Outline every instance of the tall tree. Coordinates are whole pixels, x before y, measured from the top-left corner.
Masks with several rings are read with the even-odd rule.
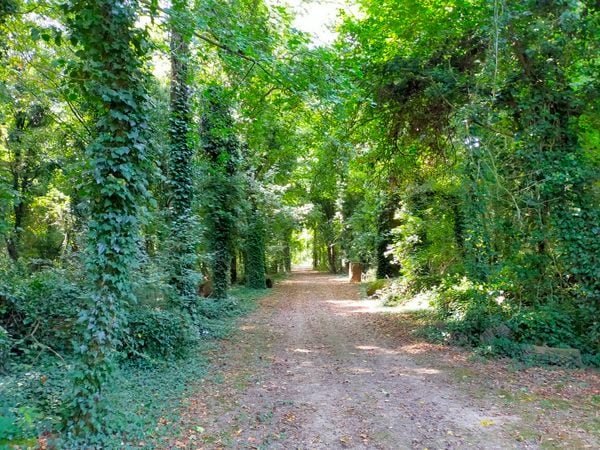
[[[206,161],[206,179],[204,183],[204,197],[203,201],[207,226],[207,239],[211,264],[213,291],[213,297],[225,299],[230,283],[232,257],[234,254],[233,239],[240,206],[240,183],[237,175],[240,158],[240,145],[235,133],[234,124],[227,92],[220,85],[212,85],[205,92],[205,109],[202,119],[201,139]]]
[[[74,373],[74,390],[68,424],[74,433],[98,432],[104,429],[103,414],[106,387],[114,368],[115,352],[119,345],[124,324],[124,305],[133,299],[130,272],[134,259],[135,243],[142,203],[148,198],[147,185],[146,131],[145,76],[143,67],[147,46],[144,33],[136,25],[137,2],[125,0],[73,0],[65,5],[72,41],[78,44],[77,55],[80,62],[71,74],[75,79],[84,80],[83,91],[95,119],[95,140],[86,148],[86,157],[89,164],[87,194],[90,207],[87,260],[87,272],[91,287],[88,308],[80,313],[83,335],[77,349],[79,364]]]
[[[196,295],[195,263],[197,259],[195,234],[194,230],[197,226],[193,216],[192,207],[194,186],[193,163],[194,152],[190,139],[191,121],[189,75],[190,51],[190,41],[192,29],[186,0],[175,0],[170,10],[171,31],[170,46],[171,68],[170,116],[169,121],[170,151],[169,177],[172,194],[170,207],[171,235],[169,250],[172,267],[172,283],[178,292],[179,300],[188,310]]]
[[[245,240],[245,265],[246,283],[248,287],[255,289],[266,289],[266,271],[265,248],[265,242],[266,234],[264,217],[255,200],[251,203],[251,210],[248,219],[248,225]]]

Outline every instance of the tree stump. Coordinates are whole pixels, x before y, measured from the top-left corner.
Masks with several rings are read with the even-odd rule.
[[[357,263],[351,262],[349,266],[349,281],[352,283],[360,283],[362,280],[362,265],[361,263]]]

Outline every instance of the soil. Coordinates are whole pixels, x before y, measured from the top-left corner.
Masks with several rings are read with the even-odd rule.
[[[358,286],[341,277],[309,271],[295,273],[276,287],[255,312],[240,322],[239,331],[223,342],[211,356],[214,369],[212,376],[200,382],[195,394],[186,401],[179,424],[170,424],[181,431],[168,448],[214,449],[225,448],[254,449],[430,449],[599,448],[597,439],[598,411],[591,402],[598,399],[600,385],[597,371],[540,369],[514,370],[507,361],[474,361],[466,351],[426,343],[414,337],[413,331],[417,324],[400,311],[388,311],[372,300],[361,300]],[[564,408],[557,401],[566,398],[581,398],[580,407]]]

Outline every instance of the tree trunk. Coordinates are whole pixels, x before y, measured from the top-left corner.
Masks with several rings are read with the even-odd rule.
[[[230,276],[231,282],[232,284],[236,284],[238,280],[238,276],[237,257],[237,253],[234,249],[231,259],[230,272]]]
[[[202,117],[202,127],[201,142],[208,170],[203,182],[203,206],[209,251],[212,255],[211,269],[213,277],[214,297],[225,298],[230,285],[231,267],[234,245],[233,240],[236,227],[236,213],[240,200],[239,178],[237,174],[239,161],[241,157],[239,150],[240,145],[234,132],[234,122],[232,117],[229,98],[225,89],[219,85],[212,85],[204,91],[205,105],[205,112]]]
[[[387,254],[389,246],[392,242],[391,231],[393,227],[394,212],[396,207],[395,196],[388,194],[384,204],[379,214],[377,227],[378,227],[379,240],[377,248],[377,267],[376,276],[378,279],[383,278],[393,277],[398,275],[399,269],[397,265],[393,264],[391,256]]]
[[[255,210],[251,215],[246,244],[246,282],[248,287],[256,289],[266,289],[265,246],[265,233],[263,220],[259,212]]]
[[[360,283],[362,280],[362,265],[361,263],[357,263],[351,262],[349,265],[349,274],[350,282],[355,283]]]
[[[285,241],[283,253],[284,253],[284,258],[283,264],[284,262],[284,268],[285,272],[290,273],[291,271],[292,260],[291,255],[291,251],[289,239]]]
[[[318,270],[319,266],[319,262],[318,241],[318,235],[316,227],[313,231],[312,252],[312,266],[313,270]]]
[[[337,266],[337,252],[335,246],[335,244],[329,244],[327,248],[328,252],[327,251],[329,271],[334,274],[338,273]]]
[[[189,69],[188,61],[190,56],[189,41],[185,34],[184,14],[187,7],[187,0],[174,0],[171,19],[171,39],[170,43],[171,61],[170,117],[169,124],[170,148],[169,180],[171,189],[171,234],[170,249],[172,278],[171,283],[179,294],[179,306],[188,309],[197,297],[196,281],[194,276],[196,257],[195,241],[192,233],[194,225],[192,215],[193,187],[193,174],[192,169],[193,149],[188,140],[191,122],[190,99],[190,90],[188,85]]]
[[[126,319],[125,306],[134,298],[130,270],[135,262],[139,220],[142,205],[148,198],[147,185],[150,168],[145,131],[148,127],[146,109],[145,70],[143,66],[147,46],[136,23],[136,1],[112,0],[73,0],[68,3],[67,21],[71,34],[79,43],[79,66],[85,94],[92,109],[89,116],[96,119],[93,142],[87,147],[85,157],[90,163],[87,197],[90,207],[88,246],[85,265],[91,290],[86,310],[80,315],[82,336],[75,348],[77,356],[73,379],[72,397],[66,404],[71,406],[68,424],[70,432],[77,434],[98,434],[108,432],[105,420],[109,388]]]
[[[22,199],[13,207],[14,219],[14,226],[11,235],[6,239],[7,249],[9,256],[13,262],[17,262],[20,256],[20,252],[23,228],[23,223],[26,211],[26,206]]]

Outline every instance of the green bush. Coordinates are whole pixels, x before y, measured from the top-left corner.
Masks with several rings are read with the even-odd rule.
[[[407,277],[403,277],[399,278],[396,278],[386,282],[384,286],[379,289],[378,296],[386,306],[394,306],[401,303],[413,293],[413,286]]]
[[[508,337],[495,337],[492,341],[485,345],[478,347],[477,350],[478,354],[488,357],[501,357],[520,358],[523,353],[523,346]]]
[[[547,304],[521,310],[510,319],[510,326],[515,332],[518,341],[529,344],[544,345],[552,347],[570,347],[581,348],[581,343],[576,332],[575,323],[576,317],[568,312],[558,304]]]
[[[220,319],[237,316],[244,313],[245,309],[239,300],[233,297],[229,297],[224,299],[215,299],[209,298],[200,300],[196,307],[195,312],[198,314],[200,323],[202,322],[202,318],[213,319]]]
[[[0,286],[0,325],[4,327],[22,347],[33,343],[40,343],[59,351],[71,350],[71,340],[74,334],[74,328],[77,318],[77,311],[82,307],[84,299],[83,291],[76,279],[76,275],[65,270],[50,268],[28,275],[16,272],[4,273],[6,284]]]
[[[447,328],[457,343],[468,345],[477,345],[481,334],[490,327],[506,320],[506,309],[502,306],[504,297],[482,285],[477,285],[464,278],[459,281],[447,280],[439,289],[439,293],[434,299],[434,305],[447,323]]]
[[[553,347],[569,347],[581,350],[584,363],[596,366],[600,354],[598,342],[594,340],[594,336],[585,333],[585,313],[572,302],[552,300],[544,304],[531,305],[524,307],[514,299],[514,293],[506,293],[487,284],[476,284],[465,278],[460,280],[448,278],[439,286],[437,295],[433,296],[434,305],[445,325],[443,334],[447,336],[449,341],[463,345],[480,347],[480,352],[486,355],[521,357],[523,344],[532,344]],[[499,336],[481,347],[480,338],[483,332],[500,324],[505,324],[511,331],[511,336]]]
[[[36,409],[29,407],[10,408],[4,406],[0,406],[0,448],[33,448],[37,443],[36,423],[40,418],[40,414]]]
[[[8,358],[11,348],[13,344],[13,340],[10,336],[8,332],[0,325],[0,369],[3,368]]]
[[[389,284],[388,280],[384,279],[377,279],[367,283],[366,288],[366,292],[367,296],[371,296],[373,295],[378,291],[384,288]]]
[[[156,309],[137,309],[130,312],[128,318],[128,325],[129,331],[125,337],[124,350],[129,356],[136,357],[153,358],[157,357],[165,359],[184,356],[194,341],[193,327],[190,319],[180,312]]]

